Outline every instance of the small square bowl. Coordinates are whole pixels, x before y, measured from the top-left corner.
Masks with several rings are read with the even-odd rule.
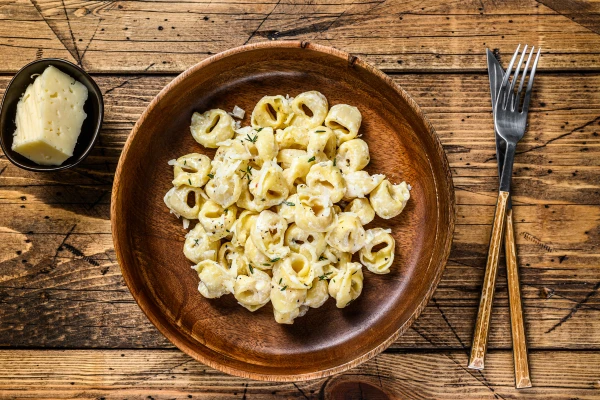
[[[103,119],[104,105],[101,91],[93,79],[80,67],[65,60],[53,58],[47,58],[34,61],[26,65],[13,77],[5,91],[0,110],[0,145],[7,158],[15,165],[23,169],[38,172],[46,172],[62,170],[76,166],[84,160],[92,149],[98,138]],[[15,121],[18,102],[28,86],[35,80],[34,74],[41,74],[50,64],[69,75],[87,87],[88,91],[88,98],[84,105],[84,110],[87,115],[85,119],[72,156],[60,165],[40,165],[12,150],[13,136],[16,129]]]

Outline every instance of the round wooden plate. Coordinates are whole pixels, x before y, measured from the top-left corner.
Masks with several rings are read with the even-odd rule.
[[[438,137],[412,98],[383,73],[360,59],[339,50],[305,42],[269,42],[240,47],[216,55],[199,63],[178,76],[154,98],[132,130],[119,161],[112,194],[111,215],[114,245],[125,281],[138,304],[155,326],[180,349],[205,364],[231,374],[262,380],[293,381],[317,378],[344,371],[369,359],[382,351],[407,329],[424,308],[437,286],[449,254],[454,226],[454,193],[449,166]],[[370,147],[371,161],[366,169],[371,173],[385,173],[394,184],[404,181],[412,185],[411,199],[402,214],[390,220],[377,219],[367,226],[391,228],[397,242],[395,262],[389,275],[376,275],[366,271],[362,296],[345,309],[337,309],[331,299],[321,308],[311,310],[291,326],[276,324],[270,303],[253,314],[240,306],[231,295],[209,301],[197,292],[198,276],[182,253],[185,232],[180,221],[171,214],[163,202],[163,196],[172,186],[172,169],[167,162],[184,154],[198,152],[214,155],[193,140],[189,129],[192,112],[215,108],[232,110],[235,104],[246,110],[246,125],[254,106],[262,96],[280,94],[294,96],[306,90],[318,90],[326,96],[331,104],[347,103],[358,107],[364,117],[360,132]]]

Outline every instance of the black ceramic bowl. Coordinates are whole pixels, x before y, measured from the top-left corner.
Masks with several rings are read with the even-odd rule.
[[[21,168],[32,171],[57,171],[75,166],[84,160],[94,145],[98,137],[103,118],[104,107],[102,93],[92,78],[82,69],[78,66],[65,60],[49,58],[37,60],[26,65],[14,76],[6,89],[2,102],[0,112],[0,144],[4,153],[11,162]],[[87,115],[85,119],[72,156],[59,166],[45,165],[40,165],[34,162],[12,150],[13,135],[16,129],[15,122],[17,104],[28,85],[34,81],[33,74],[41,74],[50,64],[77,80],[86,86],[88,90],[88,98],[83,107]]]

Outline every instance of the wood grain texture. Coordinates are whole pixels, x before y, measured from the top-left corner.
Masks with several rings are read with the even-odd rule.
[[[78,169],[58,174],[31,174],[17,169],[0,155],[0,346],[13,348],[28,347],[41,350],[0,351],[0,365],[7,366],[0,377],[0,398],[155,398],[306,398],[374,397],[490,399],[527,398],[552,399],[599,398],[600,300],[599,240],[600,95],[598,15],[600,2],[583,0],[337,1],[162,1],[0,0],[0,73],[12,74],[31,59],[56,56],[81,64],[87,71],[128,75],[95,75],[107,102],[105,126],[91,157]],[[356,369],[327,380],[293,383],[264,383],[227,376],[198,363],[175,350],[139,310],[122,280],[110,237],[109,200],[116,163],[130,130],[147,104],[174,75],[129,75],[176,73],[217,52],[248,42],[296,38],[333,46],[357,54],[390,73],[422,107],[439,134],[452,168],[458,205],[455,238],[448,265],[432,301],[406,333],[385,353]],[[485,371],[466,369],[498,186],[484,46],[508,55],[522,41],[544,48],[542,71],[538,74],[527,133],[517,148],[513,186],[515,233],[519,255],[522,298],[534,388],[514,390],[508,295],[504,267],[499,268]],[[154,350],[51,351],[44,348],[145,348]],[[11,76],[0,76],[1,93]]]
[[[341,51],[305,42],[269,42],[236,48],[200,63],[176,78],[154,99],[135,125],[126,143],[116,172],[111,201],[111,221],[115,250],[125,280],[135,299],[153,324],[179,348],[200,361],[225,372],[256,379],[287,381],[319,378],[352,368],[384,350],[411,325],[425,307],[439,282],[449,254],[454,229],[455,199],[448,163],[435,132],[414,101],[388,77],[365,62]],[[360,297],[348,309],[337,310],[332,301],[285,326],[274,324],[271,306],[250,313],[229,296],[212,302],[197,293],[197,275],[182,253],[185,231],[164,205],[163,196],[172,186],[172,169],[165,166],[169,160],[194,151],[212,156],[214,152],[198,145],[189,133],[190,118],[194,111],[215,108],[232,109],[235,104],[249,111],[264,95],[283,93],[294,95],[316,88],[325,96],[331,105],[350,102],[362,113],[361,135],[369,143],[370,161],[366,171],[383,173],[393,182],[411,182],[411,196],[420,200],[410,202],[400,216],[386,220],[377,219],[371,226],[391,229],[396,243],[395,262],[390,274],[368,276]],[[250,111],[241,123],[250,124]]]
[[[515,375],[515,385],[518,389],[531,387],[532,383],[530,377],[528,361],[526,338],[524,326],[520,286],[518,272],[518,262],[515,242],[513,216],[512,209],[509,209],[506,215],[505,238],[504,243],[510,308],[511,326]]]
[[[599,70],[600,38],[595,31],[599,9],[597,2],[576,1],[585,4],[585,14],[560,4],[566,2],[525,0],[500,2],[488,0],[448,1],[427,0],[393,1],[370,0],[326,2],[282,1],[187,1],[181,3],[166,1],[8,0],[0,10],[0,48],[3,56],[0,71],[14,72],[27,62],[40,57],[59,56],[78,63],[91,72],[131,73],[144,71],[161,72],[180,72],[209,56],[239,45],[267,40],[305,40],[342,49],[365,59],[388,72],[399,71],[485,71],[484,47],[511,53],[518,43],[529,43],[543,48],[542,70]]]
[[[477,316],[471,349],[471,354],[469,364],[469,368],[480,370],[484,368],[484,364],[490,325],[493,301],[495,291],[500,251],[504,237],[504,231],[506,216],[506,208],[510,192],[500,191],[498,197],[493,221],[483,282],[480,303]]]
[[[109,206],[111,184],[118,157],[129,132],[146,105],[174,76],[95,76],[105,96],[106,117],[99,143],[81,168],[57,174],[35,174],[22,171],[0,157],[0,233],[4,241],[0,249],[0,344],[13,347],[96,348],[171,348],[170,344],[147,320],[133,300],[120,275],[110,237]],[[513,190],[516,242],[519,254],[525,326],[531,349],[600,349],[600,299],[596,285],[600,280],[598,251],[600,207],[598,188],[600,100],[595,89],[600,86],[600,74],[568,74],[540,73],[536,78],[536,93],[532,100],[529,129],[517,149]],[[470,344],[476,315],[498,185],[493,135],[481,135],[493,131],[486,74],[404,74],[393,77],[423,108],[439,134],[451,166],[456,187],[457,223],[452,253],[434,299],[411,328],[394,344],[394,348],[460,349]],[[497,283],[488,348],[511,349],[506,274],[501,266]],[[0,94],[10,78],[0,77]]]
[[[488,364],[483,372],[466,369],[467,353],[460,351],[450,351],[383,354],[349,372],[325,379],[294,383],[261,382],[230,376],[210,368],[176,350],[128,350],[80,351],[1,350],[0,365],[11,365],[0,376],[0,399],[50,399],[77,398],[114,400],[129,399],[282,399],[336,399],[331,394],[340,393],[340,389],[348,393],[348,383],[362,386],[362,394],[374,392],[371,387],[385,392],[393,399],[459,399],[472,400],[523,399],[558,400],[569,399],[597,399],[600,394],[599,374],[600,356],[599,352],[573,351],[535,351],[531,353],[532,375],[537,383],[535,387],[516,391],[513,385],[512,357],[510,351],[493,351],[488,354]],[[355,398],[360,398],[359,386]]]

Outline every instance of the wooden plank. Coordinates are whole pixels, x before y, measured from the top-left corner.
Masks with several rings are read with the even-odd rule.
[[[177,399],[200,398],[221,399],[244,398],[274,399],[279,398],[304,399],[358,398],[362,391],[366,398],[382,390],[391,398],[414,399],[432,398],[439,399],[495,399],[520,398],[549,400],[570,398],[587,399],[599,398],[600,392],[599,374],[600,354],[596,352],[550,351],[531,352],[531,373],[535,387],[516,391],[513,385],[512,354],[507,351],[496,351],[488,353],[488,362],[484,371],[474,371],[466,369],[467,357],[464,352],[416,353],[385,353],[366,363],[343,374],[331,378],[294,383],[261,382],[234,377],[212,369],[175,350],[102,351],[2,350],[0,354],[0,365],[11,365],[0,373],[0,399],[94,398],[99,399]]]
[[[483,71],[485,67],[484,47],[501,49],[503,53],[510,54],[519,42],[543,46],[544,52],[540,66],[540,70],[599,70],[600,41],[597,18],[585,18],[549,1],[551,8],[533,0],[503,2],[473,0],[440,2],[433,0],[390,1],[350,0],[332,2],[226,1],[192,1],[180,3],[163,1],[147,1],[17,0],[0,7],[0,48],[4,57],[0,71],[13,72],[37,56],[60,55],[74,60],[92,72],[179,72],[211,55],[242,44],[268,40],[306,40],[339,48],[363,57],[386,71]],[[585,7],[586,15],[596,15],[600,8],[596,2],[581,2]]]
[[[147,321],[124,286],[115,257],[110,236],[109,205],[113,173],[127,135],[146,105],[173,76],[96,76],[105,96],[106,116],[99,144],[80,168],[51,174],[35,174],[18,169],[0,157],[0,234],[4,240],[0,250],[0,346],[45,347],[170,348],[170,344]],[[600,100],[595,90],[600,84],[600,74],[540,74],[537,80],[529,128],[517,155],[514,181],[516,237],[521,265],[526,327],[532,349],[571,349],[600,348],[600,320],[598,229],[600,206],[598,187]],[[437,348],[458,349],[470,343],[486,255],[497,182],[487,77],[483,74],[394,75],[395,79],[419,102],[438,131],[451,164],[457,195],[457,225],[451,257],[434,300],[410,330],[395,344],[395,348]],[[501,266],[490,339],[490,348],[509,349],[510,342],[505,273]],[[0,94],[10,78],[0,77]]]
[[[74,62],[75,60],[61,39],[62,33],[47,23],[32,2],[24,0],[12,1],[11,0],[0,2],[0,50],[2,54],[1,71],[16,71],[27,63],[39,58],[62,58]]]

